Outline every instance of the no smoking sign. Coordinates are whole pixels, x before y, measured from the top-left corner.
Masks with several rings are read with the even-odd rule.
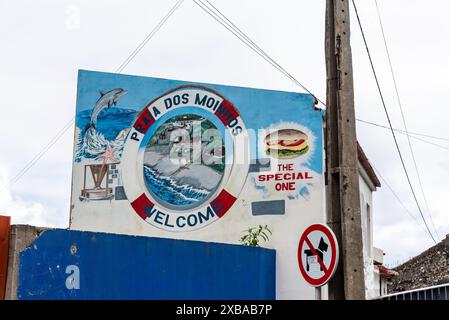
[[[311,286],[318,287],[325,285],[333,275],[336,269],[338,262],[338,246],[336,238],[331,229],[322,224],[315,224],[308,227],[301,236],[298,247],[298,261],[300,270],[303,277]]]

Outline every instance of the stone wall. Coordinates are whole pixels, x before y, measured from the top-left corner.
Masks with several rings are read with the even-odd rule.
[[[449,235],[447,235],[445,239],[433,247],[399,266],[393,269],[399,273],[399,275],[392,278],[388,283],[388,293],[392,293],[416,289],[442,284],[449,283]]]

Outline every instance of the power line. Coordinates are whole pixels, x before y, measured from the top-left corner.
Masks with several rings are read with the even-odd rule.
[[[315,96],[304,86],[270,57],[247,36],[217,9],[217,10],[223,18],[220,19],[227,21],[250,43],[255,47],[252,47],[228,27],[215,18],[216,17],[205,9],[194,0],[194,2],[198,5],[210,15],[224,26],[257,53],[274,66],[295,83],[311,94],[325,107],[325,103]],[[169,11],[159,23],[154,28],[129,55],[115,71],[117,73],[121,73],[126,67],[145,46],[167,21],[173,13],[177,10],[184,0],[179,0]],[[75,117],[72,117],[69,121],[32,160],[20,170],[18,174],[15,175],[11,181],[13,185],[30,169],[34,166],[36,162],[40,160],[45,154],[62,136],[71,126],[74,123]],[[209,1],[207,1],[211,6],[216,9]]]
[[[197,5],[219,23],[223,26],[252,50],[280,71],[288,78],[308,92],[312,94],[307,88],[298,81],[267,54],[233,23],[221,12],[207,0],[204,2],[201,0],[193,0]],[[414,198],[424,222],[426,227],[427,231],[434,242],[436,242],[425,220],[413,189],[407,172],[401,154],[400,155],[401,161],[407,176]],[[325,106],[326,106],[323,102],[319,101]],[[397,142],[395,137],[396,144],[398,148]]]
[[[415,135],[429,138],[436,139],[449,142],[449,138],[440,137],[426,134],[416,132],[408,131],[407,135],[408,134],[411,135]],[[390,129],[390,127],[382,125],[372,122],[365,120],[363,120],[358,118],[355,120],[366,124],[367,124],[383,128]],[[405,131],[400,129],[394,128],[393,129],[393,130],[401,133],[405,133]]]
[[[449,150],[449,148],[432,142],[421,138],[417,137],[411,135],[410,138],[415,139],[428,144],[438,147],[445,150]],[[406,135],[406,133],[404,132],[398,132],[401,134]]]
[[[130,54],[118,68],[117,67],[116,73],[121,73],[123,70],[145,46],[148,42],[159,30],[179,7],[183,2],[185,0],[179,0],[169,11],[159,23],[153,29],[144,39]]]
[[[12,178],[10,182],[11,186],[15,184],[20,178],[44,156],[47,151],[53,147],[56,143],[65,133],[70,128],[74,121],[73,117],[63,128],[59,130],[53,138],[34,156],[32,160],[31,160]]]
[[[69,130],[74,123],[75,117],[72,117],[55,135],[20,171],[11,179],[11,185],[13,185],[17,182],[39,161],[58,141],[64,134],[68,130]],[[144,39],[129,55],[115,71],[117,73],[121,73],[126,67],[145,46],[167,21],[173,13],[177,10],[184,0],[179,0],[169,11],[164,17],[152,30]]]
[[[421,176],[419,172],[415,156],[410,139],[404,114],[402,104],[400,97],[396,79],[392,64],[387,42],[384,30],[379,8],[376,0],[375,3],[379,22],[383,39],[384,44],[387,55],[390,70],[393,81],[395,91],[397,100],[399,105],[402,119],[407,138],[408,143],[412,157],[412,159],[418,180],[421,191],[427,210],[427,212],[430,218],[433,228],[438,239],[440,238],[436,229],[434,223],[423,186]]]
[[[204,0],[211,6],[207,6],[202,0],[194,0],[195,3],[202,9],[218,22],[227,29],[246,45],[264,59],[271,64],[285,75],[291,80],[310,93],[312,93],[300,83],[292,76],[288,73],[275,61],[270,57],[256,44],[233,23],[225,16],[214,6],[207,0]],[[427,225],[423,216],[415,195],[413,191],[414,197],[424,221],[426,226],[427,231],[434,242],[436,243],[434,238]],[[389,185],[387,182],[386,184],[397,198],[403,206],[403,204],[400,199]],[[414,219],[416,223],[422,227],[411,213],[407,210],[407,211]],[[410,186],[411,186],[410,181],[407,174]],[[319,101],[325,106],[326,106],[323,102]],[[401,160],[403,164],[403,162],[401,155]]]
[[[356,1],[352,0],[353,5],[356,15],[364,43],[368,56],[377,87],[381,100],[388,122],[395,144],[404,171],[410,188],[419,211],[422,219],[425,225],[428,232],[435,244],[438,244],[434,237],[428,225],[420,206],[418,201],[414,190],[407,170],[404,162],[403,157],[398,144],[395,133],[392,126],[390,118],[384,99],[377,76],[371,56],[370,52],[360,19],[355,2]]]
[[[318,98],[306,87],[301,83],[263,50],[248,36],[229,19],[218,9],[212,4],[208,0],[202,1],[204,0],[193,0],[196,5],[197,5],[215,20],[229,31],[247,46],[257,54],[283,74],[289,79],[304,90],[310,94],[315,97],[315,99],[325,107],[327,106],[323,101]]]
[[[239,35],[234,32],[227,26],[217,19],[216,15],[212,14],[194,0],[194,2],[229,30],[252,49],[285,75],[291,80],[313,96],[324,106],[326,104],[316,97],[304,86],[270,57],[245,34],[208,1],[206,0],[209,5],[220,13],[222,21],[226,21],[246,39],[246,41],[242,39]],[[121,73],[135,57],[145,46],[160,29],[185,0],[179,0],[169,11],[164,17],[130,54],[128,56],[116,70],[115,73]],[[11,181],[12,185],[21,179],[26,172],[34,166],[62,136],[74,123],[75,117],[72,117],[64,126],[36,156],[31,160],[15,175]]]
[[[432,142],[418,137],[413,135],[427,136],[426,135],[415,133],[413,133],[409,131],[408,134],[410,138],[418,140],[423,142],[440,148],[445,150],[449,150],[449,148]],[[356,121],[384,129],[390,130],[390,128],[386,126],[371,122],[359,119],[356,119]],[[392,129],[400,134],[407,135],[407,134],[404,130],[396,129]],[[440,138],[443,139],[445,138]]]
[[[388,188],[395,197],[400,204],[404,209],[407,214],[417,223],[417,225],[423,229],[426,234],[427,232],[425,228],[424,228],[422,224],[420,224],[416,218],[409,210],[405,205],[387,181],[381,174],[378,169],[371,164],[374,169],[375,170],[377,175],[381,178],[383,182]]]

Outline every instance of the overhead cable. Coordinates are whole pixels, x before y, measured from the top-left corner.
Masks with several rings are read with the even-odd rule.
[[[386,179],[382,176],[378,169],[371,164],[375,171],[378,176],[379,174],[379,176],[383,182],[394,196],[399,203],[403,208],[408,215],[408,216],[412,218],[418,226],[422,228],[422,229],[427,235],[427,231],[425,228],[410,211],[405,205],[394,190],[393,189]]]
[[[388,122],[395,144],[406,178],[416,204],[418,208],[419,212],[428,232],[435,244],[437,243],[434,236],[431,231],[425,218],[422,210],[417,198],[413,187],[400,149],[397,140],[395,133],[392,126],[390,118],[383,95],[375,69],[369,48],[367,42],[365,35],[357,9],[356,5],[354,0],[352,0],[353,5],[365,47],[367,52],[371,67],[377,87],[384,111],[387,118]]]
[[[55,135],[20,171],[11,179],[10,183],[13,185],[19,181],[46,153],[53,147],[64,134],[64,133],[71,128],[75,121],[75,117],[72,117]],[[136,56],[145,46],[167,21],[173,13],[177,10],[184,0],[179,0],[169,11],[164,17],[146,36],[142,41],[128,56],[116,70],[115,73],[121,73]]]
[[[428,137],[428,135],[418,133],[409,131],[408,134],[412,139],[418,140],[425,143],[438,147],[442,149],[449,150],[449,148],[433,142],[423,139],[417,136],[421,136]],[[356,119],[356,121],[366,124],[384,129],[390,130],[391,129],[387,126],[382,125],[368,121],[363,120],[359,119]],[[396,129],[392,129],[400,134],[407,135],[407,134],[404,130]],[[445,138],[433,137],[437,138],[445,140]]]
[[[257,54],[283,74],[294,83],[310,94],[314,96],[317,101],[325,107],[326,107],[326,104],[312,93],[309,89],[300,82],[271,57],[262,49],[248,36],[229,19],[218,9],[212,4],[207,0],[193,0],[196,5],[197,5],[215,20],[229,31],[247,46]]]
[[[394,88],[401,115],[405,131],[407,134],[407,139],[411,154],[414,165],[415,170],[422,195],[426,206],[427,212],[430,218],[433,228],[438,239],[440,238],[434,223],[431,212],[429,208],[428,201],[424,190],[422,181],[420,173],[417,164],[413,148],[409,136],[401,99],[400,97],[396,79],[390,55],[386,38],[380,12],[378,5],[377,0],[375,0],[376,9],[381,30],[383,40],[388,60],[390,72],[393,80]]]

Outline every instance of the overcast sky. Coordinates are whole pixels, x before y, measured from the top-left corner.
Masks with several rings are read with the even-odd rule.
[[[176,0],[130,1],[0,0],[0,103],[2,112],[0,122],[0,213],[13,216],[13,222],[64,228],[68,226],[73,138],[73,127],[14,185],[10,181],[51,139],[74,115],[78,69],[113,72],[174,5]],[[178,10],[123,72],[129,74],[299,92],[303,91],[252,51],[189,0],[185,0]],[[414,0],[378,0],[409,131],[448,138],[446,86],[448,82],[449,21],[446,16],[449,5],[445,0],[418,1]],[[211,0],[211,2],[320,99],[325,100],[326,84],[324,49],[325,0]],[[385,184],[374,195],[374,244],[385,250],[387,263],[394,265],[416,255],[433,244],[425,231],[401,166],[390,131],[358,122],[357,127],[358,139],[372,163],[393,188],[409,212],[402,207]],[[443,147],[438,147],[415,139],[411,140],[433,221],[440,237],[449,233],[449,216],[446,209],[449,190],[448,141],[424,138]],[[352,12],[352,45],[357,118],[382,124],[387,124],[355,17]],[[390,74],[374,0],[357,0],[359,11],[394,127],[404,129]],[[406,137],[398,133],[399,143],[425,217],[429,218],[413,165]]]

